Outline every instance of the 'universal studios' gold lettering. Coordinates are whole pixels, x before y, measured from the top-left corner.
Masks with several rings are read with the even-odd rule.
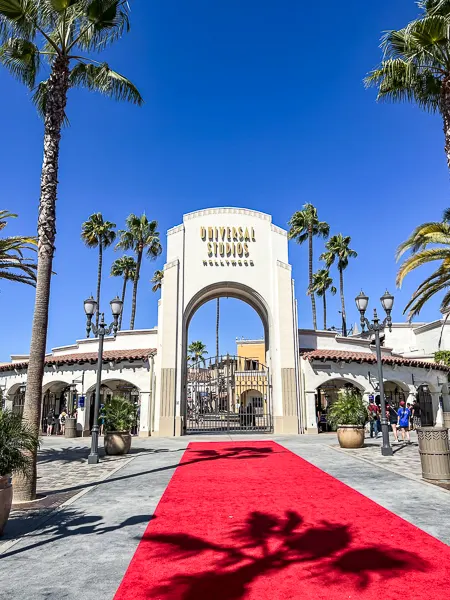
[[[240,258],[248,259],[250,255],[250,246],[251,242],[256,242],[256,237],[254,228],[242,227],[226,227],[200,226],[200,236],[202,241],[206,242],[207,252],[208,259],[219,258],[233,259]],[[219,262],[211,260],[203,260],[204,266],[218,264],[225,265],[223,261]],[[243,265],[254,266],[253,260],[244,261]],[[229,265],[229,259],[225,262]],[[239,260],[239,264],[243,263]]]

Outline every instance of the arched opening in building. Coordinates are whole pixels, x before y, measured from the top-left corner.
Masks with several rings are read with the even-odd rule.
[[[399,406],[401,401],[407,402],[409,394],[409,390],[406,384],[395,381],[391,381],[387,380],[383,384],[386,403],[387,403],[394,407],[395,410],[397,410]],[[381,403],[380,396],[379,392],[375,392],[375,401],[379,406]]]
[[[13,386],[8,392],[7,396],[7,400],[11,403],[9,405],[12,411],[22,416],[24,407],[25,399],[26,385],[25,383],[21,383]]]
[[[136,420],[131,433],[137,435],[139,431],[140,405],[140,391],[138,387],[130,382],[122,379],[110,379],[102,382],[100,389],[100,401],[99,405],[100,409],[104,406],[114,397],[118,397],[123,398],[134,404],[136,408]],[[95,386],[92,386],[87,393],[87,405],[86,410],[88,410],[88,428],[92,429],[94,419],[95,397]]]
[[[363,390],[359,385],[344,378],[335,378],[324,383],[319,386],[316,391],[316,410],[319,433],[328,432],[332,430],[327,417],[328,411],[333,403],[338,397],[342,389],[343,390],[354,391],[355,393],[362,394]]]
[[[269,315],[264,304],[254,291],[246,286],[228,283],[210,287],[204,290],[192,300],[186,311],[185,317],[183,371],[183,405],[184,433],[212,433],[248,431],[269,432],[273,431],[273,420],[270,375]]]
[[[57,435],[62,432],[62,425],[60,416],[63,411],[67,412],[69,410],[71,387],[67,382],[60,381],[56,381],[46,385],[43,388],[41,415],[40,427],[42,431]]]
[[[418,415],[420,418],[420,422],[422,426],[434,426],[434,413],[433,406],[432,397],[429,386],[427,384],[423,384],[418,387],[417,391],[416,398],[419,408],[419,415],[415,414],[416,418]],[[415,413],[417,413],[417,409],[416,407]]]

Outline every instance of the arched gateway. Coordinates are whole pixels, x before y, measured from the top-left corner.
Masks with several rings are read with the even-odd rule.
[[[273,224],[271,216],[257,211],[234,208],[217,208],[198,211],[185,215],[182,224],[169,230],[167,236],[167,262],[164,268],[164,282],[158,314],[158,342],[155,415],[159,422],[159,436],[179,435],[189,432],[195,403],[187,365],[187,332],[190,320],[198,308],[208,301],[218,297],[233,297],[248,303],[258,313],[264,326],[266,350],[265,364],[261,371],[267,378],[260,391],[261,401],[256,390],[253,396],[256,411],[266,410],[269,426],[264,427],[279,433],[299,433],[299,391],[297,318],[291,267],[288,262],[288,245],[287,232]],[[221,381],[222,373],[229,373],[233,363],[237,378],[242,377],[233,357],[217,357],[206,376]],[[217,383],[216,405],[236,409],[232,386]],[[209,396],[204,403],[212,406],[211,396],[212,390],[208,388]],[[249,422],[247,416],[237,421]]]

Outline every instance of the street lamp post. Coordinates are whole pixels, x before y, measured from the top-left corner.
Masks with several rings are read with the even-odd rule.
[[[95,395],[93,422],[91,433],[91,451],[88,457],[88,464],[95,464],[99,463],[98,448],[99,428],[98,421],[100,401],[100,394],[102,374],[103,354],[103,344],[105,335],[110,335],[113,331],[116,335],[118,328],[118,320],[123,308],[123,304],[119,297],[114,298],[110,303],[114,321],[108,326],[105,324],[104,313],[100,313],[99,323],[96,327],[92,322],[92,318],[98,309],[97,303],[93,297],[84,301],[84,307],[87,318],[86,332],[88,338],[91,330],[99,339],[96,388]]]
[[[362,291],[355,299],[356,304],[361,316],[360,320],[363,333],[366,326],[369,332],[373,332],[375,336],[377,363],[378,369],[381,412],[382,443],[381,452],[382,456],[393,456],[393,451],[389,441],[389,427],[386,412],[386,405],[384,391],[382,363],[380,337],[380,333],[387,325],[390,332],[392,328],[391,312],[393,307],[394,297],[387,290],[380,300],[382,305],[386,313],[386,317],[381,323],[378,317],[376,309],[374,309],[374,317],[372,323],[364,316],[368,305],[369,299]]]

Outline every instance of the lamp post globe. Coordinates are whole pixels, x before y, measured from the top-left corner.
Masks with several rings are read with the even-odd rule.
[[[389,314],[392,310],[394,302],[394,296],[391,294],[386,290],[385,294],[380,298],[381,303],[386,313]]]
[[[97,303],[95,299],[91,296],[91,297],[85,300],[84,303],[84,307],[85,313],[88,317],[92,317],[95,313],[97,309]]]
[[[360,294],[355,298],[355,302],[358,310],[361,314],[364,314],[367,308],[369,300],[368,296],[366,296],[362,290],[361,290]]]
[[[123,303],[121,299],[117,296],[116,296],[110,303],[112,313],[114,317],[118,317],[121,315],[123,307]]]

